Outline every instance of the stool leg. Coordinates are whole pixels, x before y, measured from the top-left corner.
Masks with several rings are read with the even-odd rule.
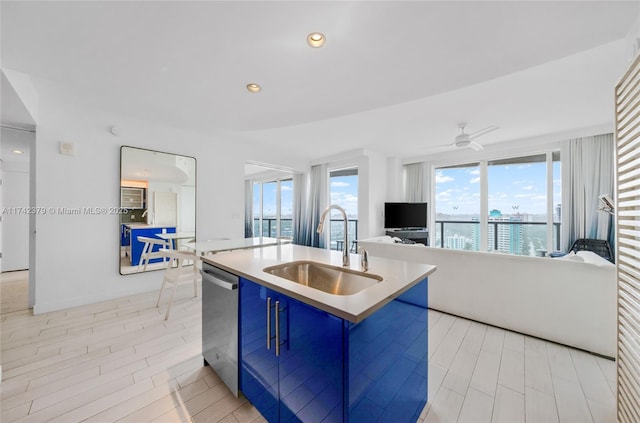
[[[193,260],[193,273],[194,293],[194,298],[198,298],[198,285],[199,269],[197,265],[197,260]]]
[[[145,264],[143,270],[144,271],[146,271],[148,265],[150,260],[150,256],[153,251],[153,244],[148,244],[145,260]]]
[[[172,288],[169,300],[167,307],[167,309],[164,320],[168,320],[170,313],[171,308],[175,292],[177,288],[177,283],[174,283]]]
[[[167,280],[166,275],[163,279],[163,282],[161,288],[156,305],[156,307],[159,307],[160,301],[163,294],[166,288],[167,282]]]
[[[138,266],[138,272],[140,272],[142,268],[142,270],[146,270],[146,264],[144,265],[144,269],[143,267],[143,263],[145,260],[146,255],[147,257],[147,252],[149,245],[149,243],[145,243],[143,247],[143,249],[140,256],[140,260]]]

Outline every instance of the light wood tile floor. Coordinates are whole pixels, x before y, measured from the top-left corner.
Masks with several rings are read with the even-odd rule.
[[[25,271],[16,271],[0,273],[0,313],[5,313],[26,310],[29,308],[28,301],[28,271],[24,270]]]
[[[169,322],[164,321],[164,308],[155,309],[157,291],[71,309],[33,316],[30,310],[4,312],[5,304],[2,300],[1,331],[1,422],[132,422],[265,422],[263,418],[244,398],[236,399],[209,368],[203,366],[201,354],[201,298],[191,298],[192,288],[187,285],[178,289]],[[421,422],[519,422],[600,423],[615,422],[615,362],[574,349],[430,310],[429,315],[429,401],[421,417]]]

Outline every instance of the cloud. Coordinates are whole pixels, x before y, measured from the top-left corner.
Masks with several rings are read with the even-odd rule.
[[[448,199],[451,195],[452,190],[448,190],[444,191],[437,193],[437,197],[443,199]]]
[[[523,190],[527,190],[529,191],[534,189],[535,187],[533,185],[530,185],[522,187]]]
[[[333,181],[332,183],[331,181],[331,186],[334,187],[346,187],[350,186],[350,184],[345,182],[339,181]]]
[[[472,175],[478,175],[480,174],[480,170],[478,169],[475,169],[467,171],[467,173],[471,174]]]
[[[476,178],[472,178],[469,182],[470,183],[478,183],[480,181],[480,177],[474,177]]]
[[[281,184],[281,191],[293,191],[293,188],[292,187],[287,185]]]
[[[441,183],[445,183],[450,182],[455,180],[455,178],[448,176],[443,175],[441,171],[437,172],[436,173],[436,184]]]

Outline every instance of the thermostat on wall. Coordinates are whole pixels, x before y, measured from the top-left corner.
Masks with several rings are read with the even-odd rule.
[[[73,156],[74,154],[74,144],[69,142],[60,142],[60,154]]]

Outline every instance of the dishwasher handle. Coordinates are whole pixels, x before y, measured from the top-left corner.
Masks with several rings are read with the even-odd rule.
[[[234,290],[238,288],[238,277],[227,272],[219,271],[219,269],[214,269],[217,271],[202,269],[203,282],[205,280],[219,287],[229,290]]]

